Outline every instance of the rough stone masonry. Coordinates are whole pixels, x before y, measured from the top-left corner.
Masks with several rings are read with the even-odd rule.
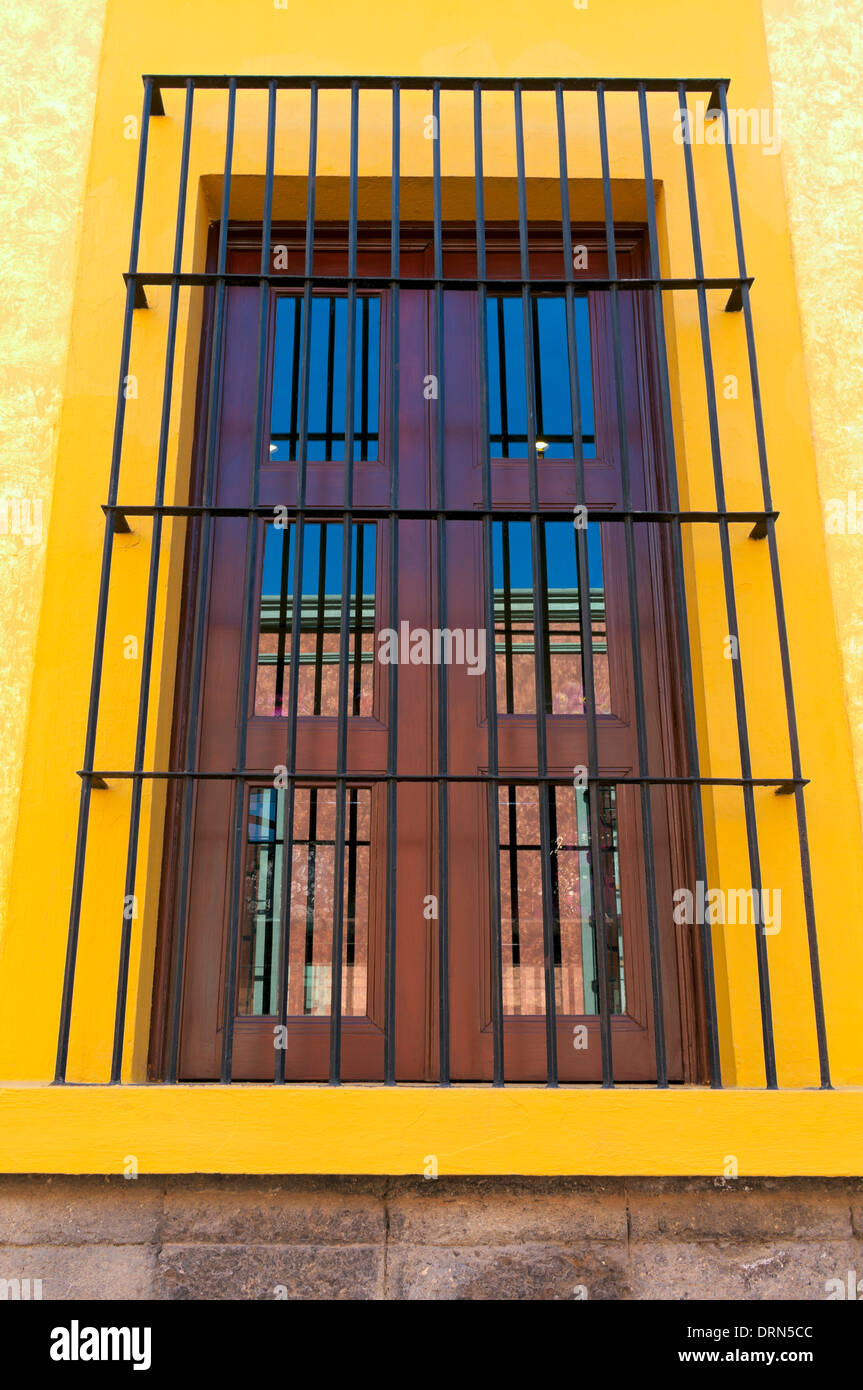
[[[863,1288],[863,1179],[607,1179],[150,1176],[137,1178],[10,1176],[0,1178],[0,1288],[13,1299],[40,1283],[42,1299],[208,1300],[237,1299],[482,1300],[827,1299],[836,1288]]]

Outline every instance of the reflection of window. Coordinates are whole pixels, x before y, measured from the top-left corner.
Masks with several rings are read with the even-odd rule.
[[[534,713],[536,706],[534,644],[534,579],[532,567],[530,524],[519,521],[494,522],[493,543],[496,674],[499,713]],[[542,572],[538,582],[543,618],[545,667],[546,713],[583,714],[584,707],[581,629],[577,574],[575,530],[571,520],[540,522]],[[600,527],[592,522],[587,529],[593,663],[597,713],[611,713]]]
[[[487,321],[489,394],[490,452],[492,458],[525,458],[527,454],[527,401],[523,304],[520,297],[489,295]],[[534,295],[531,300],[531,325],[536,408],[536,438],[548,447],[540,452],[542,458],[571,458],[573,431],[565,300],[562,296]],[[588,302],[585,296],[576,296],[574,302],[577,365],[584,457],[596,457]]]
[[[291,869],[288,981],[288,1015],[329,1015],[331,998],[335,853],[334,849],[336,788],[298,786],[295,793],[294,829]],[[283,851],[288,791],[255,787],[250,791],[241,948],[239,1014],[264,1016],[278,1012],[279,968],[282,950]],[[344,909],[342,962],[342,1012],[348,1016],[365,1015],[367,1009],[370,789],[348,787],[344,848]]]
[[[343,526],[341,522],[306,522],[303,529],[303,578],[300,612],[298,715],[338,715]],[[255,711],[256,715],[288,715],[293,607],[293,577],[296,524],[282,528],[270,523],[265,532],[256,681]],[[374,655],[376,527],[371,523],[354,523],[352,528],[349,639],[348,711],[355,717],[372,713]]]
[[[535,785],[500,785],[499,798],[502,949],[504,1013],[514,1015],[545,1015],[545,996],[541,856],[538,791]],[[553,942],[556,1009],[562,1014],[591,1015],[599,1013],[592,900],[588,798],[586,790],[551,784],[549,794]],[[604,902],[603,920],[607,953],[611,1012],[620,1013],[625,1010],[620,884],[614,788],[599,788],[601,873]]]
[[[312,300],[311,319],[307,457],[309,461],[344,461],[345,451],[347,330],[347,297],[343,295],[315,295]],[[276,462],[296,459],[298,451],[303,303],[301,296],[281,296],[276,302],[276,316],[269,460]],[[355,302],[354,330],[354,461],[378,459],[378,412],[380,336],[380,301],[378,297],[358,296]]]

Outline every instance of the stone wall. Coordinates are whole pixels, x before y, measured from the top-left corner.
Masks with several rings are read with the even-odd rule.
[[[863,1179],[580,1179],[139,1177],[0,1177],[0,1280],[41,1280],[42,1299],[598,1299],[827,1299],[831,1281],[863,1276]]]

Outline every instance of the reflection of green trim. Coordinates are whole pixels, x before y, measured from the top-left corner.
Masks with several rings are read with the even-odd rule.
[[[506,642],[500,631],[505,625],[506,612],[504,590],[495,589],[496,654],[506,654],[508,650],[514,655],[532,655],[535,648],[532,640],[534,595],[531,589],[510,590],[509,603],[511,627],[510,642]],[[580,615],[578,605],[578,589],[550,589],[548,597],[548,615],[550,624],[568,623],[578,633],[580,628]],[[601,654],[607,652],[605,595],[603,588],[593,588],[590,593],[590,606],[594,653]],[[558,636],[552,632],[549,645],[550,654],[581,653],[581,638]],[[529,631],[513,631],[517,626]]]
[[[550,622],[579,621],[578,588],[549,590],[548,610]],[[513,623],[531,623],[533,618],[533,589],[512,589],[509,596],[510,610]],[[278,632],[280,628],[280,596],[264,594],[261,600],[260,627],[262,632]],[[342,599],[340,594],[325,594],[323,601],[323,631],[338,631],[340,627]],[[316,592],[302,595],[301,606],[301,631],[317,631],[319,604]],[[592,588],[590,595],[591,618],[594,626],[605,624],[605,597],[603,588]],[[361,631],[373,631],[375,627],[375,594],[362,594],[361,607]],[[505,608],[504,590],[494,589],[495,622],[503,622]],[[292,600],[289,595],[286,613],[286,630],[290,632],[292,619]],[[352,631],[354,627],[355,597],[351,595],[349,608]]]
[[[578,587],[549,589],[548,594],[548,609],[550,621],[559,621],[578,617]],[[513,620],[521,622],[533,620],[534,589],[510,589],[509,602]],[[593,587],[590,592],[590,602],[591,618],[594,623],[605,621],[605,595],[602,587]],[[494,592],[495,604],[495,617],[503,619],[505,598],[504,590],[496,588]]]
[[[261,632],[278,632],[282,630],[280,622],[281,603],[278,595],[263,595],[261,600],[260,627]],[[339,594],[324,595],[322,630],[327,631],[340,631],[342,598]],[[317,594],[303,594],[301,603],[300,622],[301,631],[317,631],[319,626],[318,620],[319,606]],[[361,602],[361,630],[365,632],[375,631],[375,594],[363,594]],[[285,631],[290,632],[292,625],[292,599],[289,595],[286,611]],[[354,613],[356,600],[352,594],[349,606],[350,630],[355,631]]]
[[[319,655],[313,651],[299,654],[299,665],[338,665],[340,658],[339,651],[324,652]],[[258,652],[257,666],[276,666],[278,662],[278,653],[266,653]],[[372,664],[374,660],[374,652],[366,651],[361,653],[361,664],[365,665]],[[290,665],[291,656],[290,651],[286,651],[284,658],[285,668]],[[349,656],[349,662],[352,667],[355,661],[355,656],[352,650]]]

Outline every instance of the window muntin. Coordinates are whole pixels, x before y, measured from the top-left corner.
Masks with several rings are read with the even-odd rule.
[[[527,398],[525,362],[524,312],[521,297],[511,295],[489,295],[487,321],[490,451],[491,458],[525,458],[527,454]],[[565,297],[558,295],[533,294],[530,300],[538,450],[543,459],[572,458],[573,417],[570,386]],[[583,451],[585,458],[596,457],[588,297],[581,295],[574,298],[574,312]]]
[[[317,294],[312,297],[311,320],[307,459],[311,462],[344,462],[345,452],[348,296]],[[298,452],[301,355],[304,307],[301,295],[284,295],[276,303],[269,460],[273,463],[295,460]],[[381,302],[379,296],[359,295],[355,301],[354,330],[354,427],[353,462],[378,460],[379,452],[379,401]]]

